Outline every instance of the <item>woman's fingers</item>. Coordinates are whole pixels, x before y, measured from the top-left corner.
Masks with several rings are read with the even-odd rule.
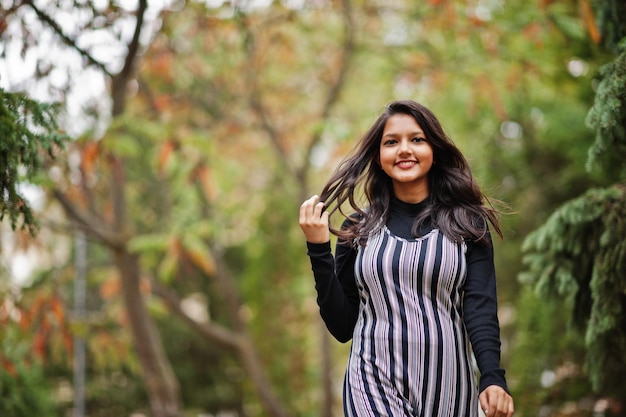
[[[512,397],[502,388],[495,385],[493,385],[486,388],[479,396],[481,406],[487,417],[511,417],[514,412],[514,405]]]
[[[325,206],[323,202],[319,201],[318,202],[319,198],[316,194],[303,203],[300,208],[300,217],[301,221],[308,223],[314,223],[319,221],[322,217],[322,213]]]
[[[316,206],[319,196],[315,195],[303,202],[300,208],[300,223],[309,223],[314,217],[314,210]]]
[[[312,243],[323,243],[329,241],[328,217],[328,213],[324,211],[325,204],[319,200],[319,196],[315,195],[303,202],[300,208],[299,219],[299,224],[305,235],[307,240]]]
[[[323,201],[322,203],[321,201],[316,204],[315,204],[314,208],[313,217],[317,219],[319,218],[321,219],[325,205]]]

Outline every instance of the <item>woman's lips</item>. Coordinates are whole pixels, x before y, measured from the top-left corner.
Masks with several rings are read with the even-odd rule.
[[[405,169],[413,167],[413,166],[418,163],[415,161],[400,161],[395,164],[397,167]]]

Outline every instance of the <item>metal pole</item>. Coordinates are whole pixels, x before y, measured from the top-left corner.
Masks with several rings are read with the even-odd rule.
[[[75,267],[76,273],[74,287],[74,318],[80,323],[84,322],[86,315],[86,284],[87,254],[87,244],[84,232],[78,231],[75,237]],[[86,356],[85,339],[79,334],[74,336],[74,369],[73,373],[74,383],[74,417],[85,417],[85,372]]]

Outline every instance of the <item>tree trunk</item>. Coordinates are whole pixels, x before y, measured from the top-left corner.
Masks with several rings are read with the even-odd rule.
[[[123,249],[114,249],[114,257],[117,268],[121,275],[123,298],[137,355],[141,365],[152,412],[154,417],[183,417],[180,408],[179,385],[163,348],[162,342],[155,324],[148,312],[140,288],[140,270],[138,257]]]

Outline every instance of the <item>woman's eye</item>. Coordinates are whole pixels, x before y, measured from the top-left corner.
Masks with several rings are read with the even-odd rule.
[[[384,145],[392,145],[396,143],[397,141],[394,139],[389,139],[384,142]]]
[[[427,140],[424,138],[420,137],[417,137],[413,138],[413,141],[416,142],[421,142]]]

